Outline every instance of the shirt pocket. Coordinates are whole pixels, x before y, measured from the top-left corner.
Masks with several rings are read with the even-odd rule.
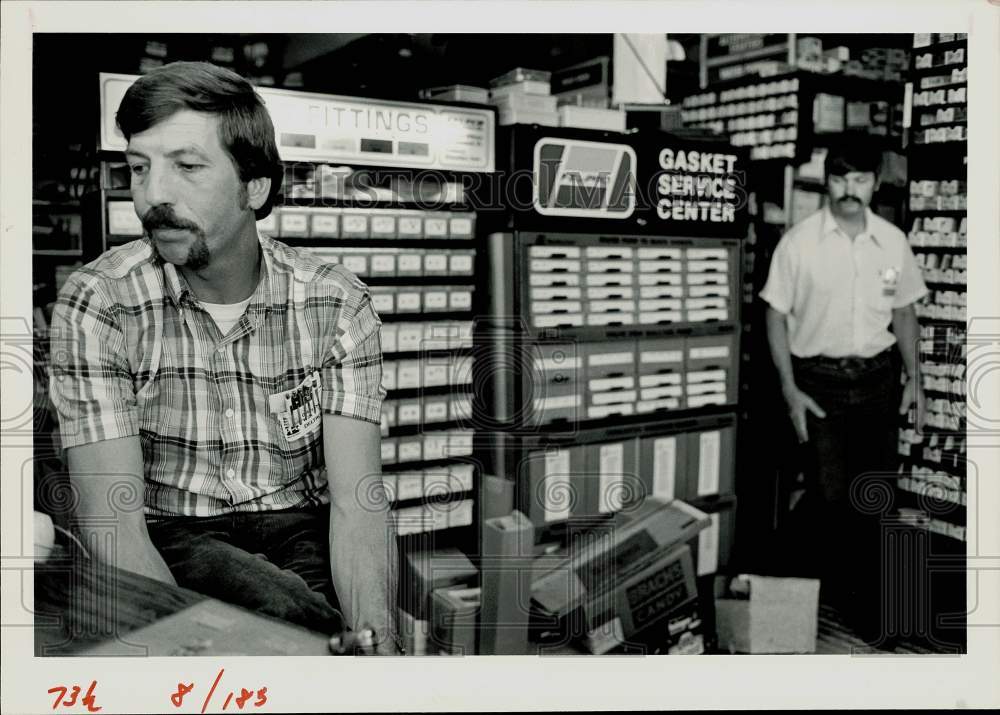
[[[317,369],[306,374],[301,380],[293,381],[288,389],[270,393],[267,398],[269,422],[272,431],[277,433],[279,443],[292,450],[298,451],[318,439],[322,421],[321,399],[322,385],[320,373]]]
[[[901,270],[899,266],[884,264],[877,267],[873,276],[869,276],[865,287],[870,297],[870,304],[876,306],[880,312],[887,312],[891,311],[900,288]]]

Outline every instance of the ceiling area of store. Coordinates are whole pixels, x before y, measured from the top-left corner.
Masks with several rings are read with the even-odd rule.
[[[50,145],[48,138],[57,136],[84,149],[96,145],[98,109],[97,72],[136,73],[152,42],[164,52],[163,61],[209,59],[217,45],[230,48],[235,70],[268,78],[277,86],[297,85],[313,91],[388,99],[415,100],[422,88],[454,84],[488,86],[489,80],[517,66],[554,71],[601,56],[612,55],[613,35],[605,34],[321,34],[303,33],[276,35],[35,34],[34,39],[34,121],[36,158],[63,148]],[[686,58],[668,63],[667,96],[675,101],[697,91],[699,34],[669,35],[682,46]],[[822,35],[825,48],[843,44],[855,51],[868,47],[906,47],[911,40],[911,35]]]

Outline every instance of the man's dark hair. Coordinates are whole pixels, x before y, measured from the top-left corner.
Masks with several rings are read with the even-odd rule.
[[[230,70],[205,62],[174,62],[154,70],[136,80],[126,92],[117,112],[116,121],[126,140],[148,129],[179,111],[188,110],[213,114],[219,117],[219,138],[234,164],[243,183],[257,178],[271,178],[271,188],[265,204],[254,213],[258,220],[267,217],[281,188],[283,169],[277,149],[272,121],[262,100],[248,81]]]
[[[879,137],[865,132],[848,132],[831,139],[828,143],[828,149],[824,167],[826,176],[842,176],[851,172],[872,172],[878,177],[882,163],[883,144]]]

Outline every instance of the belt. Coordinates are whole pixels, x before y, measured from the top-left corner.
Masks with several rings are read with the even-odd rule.
[[[800,364],[804,364],[826,366],[841,369],[861,368],[871,366],[888,359],[891,355],[892,348],[888,348],[872,357],[852,356],[838,357],[816,356],[805,358],[793,356],[793,361]]]

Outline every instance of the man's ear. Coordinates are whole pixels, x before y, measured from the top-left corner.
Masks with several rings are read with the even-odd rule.
[[[251,179],[246,186],[248,203],[250,207],[256,211],[262,207],[266,202],[270,192],[271,184],[271,179],[266,177]]]

